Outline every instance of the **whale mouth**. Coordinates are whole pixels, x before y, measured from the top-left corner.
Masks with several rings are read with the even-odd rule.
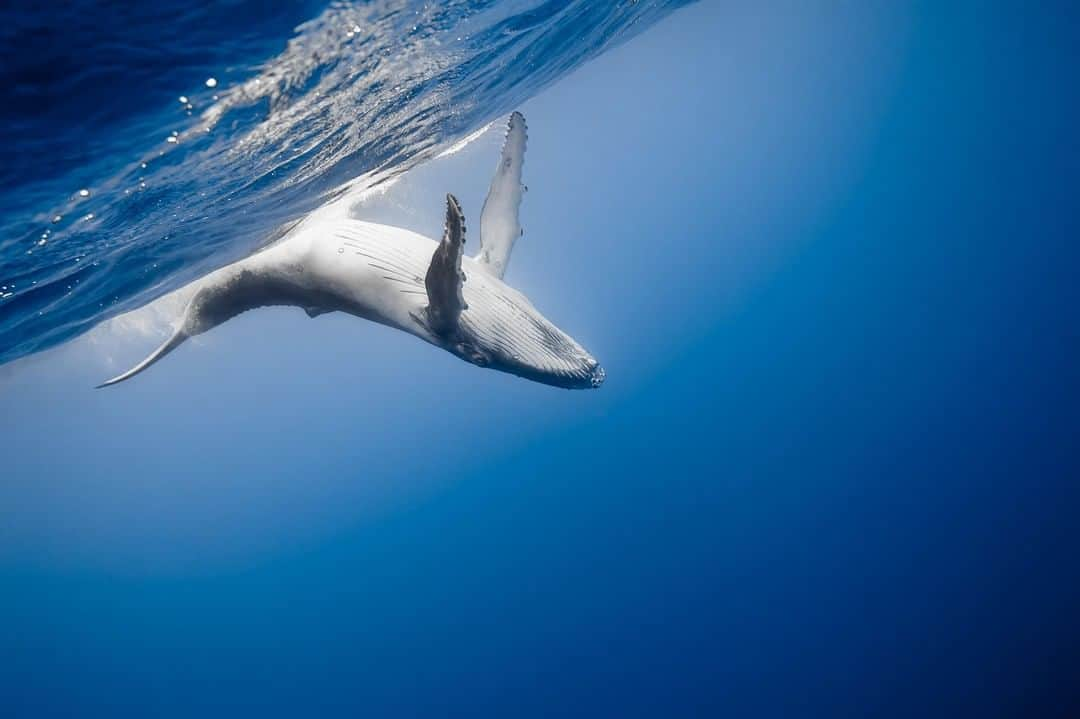
[[[512,364],[496,366],[496,368],[539,383],[571,390],[599,388],[604,382],[606,378],[606,372],[596,360],[590,358],[574,368],[565,368],[557,370],[542,369],[516,362]]]
[[[606,371],[595,359],[589,358],[582,367],[568,374],[560,376],[557,380],[549,383],[572,389],[595,389],[600,387],[606,379]]]

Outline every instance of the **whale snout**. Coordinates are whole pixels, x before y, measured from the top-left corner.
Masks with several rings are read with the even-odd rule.
[[[577,366],[552,372],[521,372],[533,380],[554,386],[570,389],[592,389],[599,388],[604,382],[606,378],[606,372],[596,359],[588,356],[580,359]]]
[[[567,389],[598,389],[606,379],[606,372],[594,358],[587,356],[563,359],[556,365],[546,363],[536,364],[522,362],[520,356],[508,361],[494,361],[487,366],[547,385]]]
[[[606,371],[594,360],[592,360],[593,366],[590,371],[589,378],[591,388],[598,388],[602,385],[606,378]]]

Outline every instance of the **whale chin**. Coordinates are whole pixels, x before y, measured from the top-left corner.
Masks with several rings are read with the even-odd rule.
[[[600,387],[604,382],[606,378],[606,372],[600,365],[596,364],[590,369],[582,373],[578,374],[551,377],[547,379],[541,379],[540,381],[556,386],[568,389],[595,389]]]
[[[600,387],[606,379],[606,371],[594,360],[590,360],[580,370],[546,371],[524,366],[497,367],[503,371],[539,383],[565,389],[595,389]]]

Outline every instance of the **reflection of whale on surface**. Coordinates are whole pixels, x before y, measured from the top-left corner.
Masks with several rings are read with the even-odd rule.
[[[288,238],[258,253],[200,279],[180,325],[169,339],[138,365],[100,386],[112,385],[138,374],[192,336],[198,335],[245,311],[263,306],[286,305],[302,307],[311,317],[338,310],[409,332],[470,362],[566,389],[598,387],[605,374],[588,352],[539,313],[524,295],[501,281],[514,243],[521,232],[517,215],[522,195],[521,174],[526,138],[525,118],[515,112],[511,117],[503,151],[481,215],[481,250],[475,258],[464,257],[465,221],[457,199],[448,194],[445,231],[440,243],[405,229],[353,220],[335,220],[318,224],[302,223]]]

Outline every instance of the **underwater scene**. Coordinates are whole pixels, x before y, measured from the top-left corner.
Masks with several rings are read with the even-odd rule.
[[[1079,11],[1065,3],[487,0],[179,3],[15,2],[0,7],[0,472],[0,716],[753,717],[1078,716],[1078,412],[1077,236]]]

